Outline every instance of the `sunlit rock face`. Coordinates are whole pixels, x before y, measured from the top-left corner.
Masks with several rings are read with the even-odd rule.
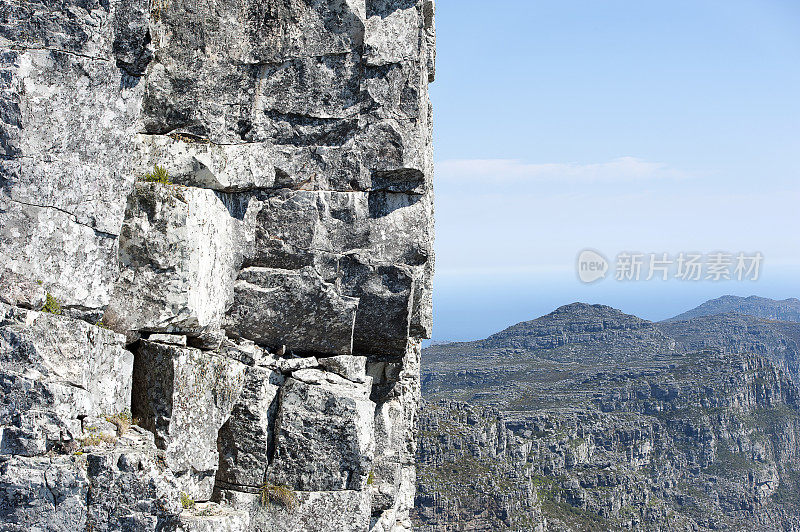
[[[196,0],[10,0],[0,10],[0,358],[3,377],[0,528],[12,530],[401,530],[410,528],[421,339],[430,337],[433,260],[432,124],[428,90],[436,63],[433,0],[328,1]],[[161,173],[161,181],[142,178]]]

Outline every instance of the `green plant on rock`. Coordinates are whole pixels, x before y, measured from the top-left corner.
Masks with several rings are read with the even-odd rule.
[[[190,509],[194,507],[195,505],[195,501],[187,494],[183,492],[182,492],[180,497],[181,499],[181,504],[184,509]]]
[[[53,296],[48,292],[46,295],[46,299],[44,307],[42,308],[42,312],[58,315],[62,315],[62,307],[60,302]]]
[[[367,478],[366,484],[369,485],[373,485],[375,479],[373,471],[370,471]]]
[[[260,487],[260,501],[263,506],[266,506],[270,503],[275,503],[284,506],[287,510],[292,511],[297,507],[298,503],[297,495],[292,490],[286,486],[276,485],[267,482]]]
[[[155,164],[152,172],[148,172],[140,179],[145,182],[151,182],[158,183],[164,185],[170,185],[172,184],[169,178],[169,174],[165,167]]]

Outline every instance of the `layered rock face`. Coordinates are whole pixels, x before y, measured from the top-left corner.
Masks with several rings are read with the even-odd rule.
[[[430,337],[433,221],[431,114],[427,88],[435,73],[433,0],[346,0],[325,2],[256,0],[66,0],[57,2],[9,0],[0,5],[0,90],[0,350],[3,393],[0,522],[8,530],[397,530],[409,528],[415,485],[415,428],[419,398],[420,339]],[[155,168],[168,174],[169,183],[141,179]]]
[[[800,525],[797,478],[800,473],[800,392],[795,384],[767,360],[752,354],[733,356],[704,352],[664,360],[662,368],[600,375],[583,383],[589,398],[576,397],[559,408],[538,409],[528,412],[510,412],[457,402],[441,401],[424,406],[420,427],[416,529],[431,531],[462,530],[688,530],[797,530]]]
[[[423,392],[427,401],[421,412],[415,523],[420,530],[788,530],[800,530],[798,480],[800,472],[800,395],[796,371],[800,325],[739,314],[708,315],[685,321],[653,323],[602,305],[571,304],[533,321],[520,323],[481,341],[432,346],[424,350]]]

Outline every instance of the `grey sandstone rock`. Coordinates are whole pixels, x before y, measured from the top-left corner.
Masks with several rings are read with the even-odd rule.
[[[15,531],[41,530],[68,531],[89,529],[101,531],[124,530],[151,531],[161,530],[173,523],[180,511],[179,492],[171,474],[160,466],[151,434],[141,429],[133,428],[110,448],[93,448],[82,455],[47,457],[30,457],[8,456],[0,457],[0,515],[4,530]]]
[[[124,321],[126,329],[166,332],[198,332],[219,327],[232,290],[233,283],[240,261],[241,250],[237,247],[238,220],[232,217],[219,194],[208,190],[150,183],[138,183],[129,199],[125,222],[120,237],[119,259],[121,270],[109,311]]]
[[[81,418],[88,416],[112,415],[129,408],[133,355],[123,348],[123,337],[112,332],[80,321],[39,312],[24,310],[0,304],[0,371],[3,394],[0,399],[1,453],[6,454],[38,455],[65,441],[81,436]]]
[[[194,507],[184,510],[178,518],[179,522],[173,530],[177,532],[247,532],[250,528],[250,516],[246,511],[234,510],[228,507],[223,507],[215,503],[198,503]]]
[[[219,463],[217,448],[217,434],[227,420],[244,387],[246,366],[232,359],[194,349],[143,341],[136,355],[133,377],[132,411],[142,426],[154,432],[157,446],[165,451],[165,463],[181,483],[184,491],[196,500],[207,500],[211,498],[215,473]]]
[[[192,0],[10,0],[0,7],[0,470],[0,528],[6,530],[318,531],[407,530],[414,487],[413,448],[419,381],[419,338],[430,337],[433,264],[433,167],[431,111],[427,88],[434,71],[434,8],[432,0],[329,1],[221,0],[211,3]],[[286,486],[298,499],[294,511],[259,496],[269,486]],[[172,185],[143,182],[140,178],[156,165],[166,168]],[[63,305],[63,315],[39,313],[49,294]]]
[[[216,474],[217,482],[225,485],[259,487],[265,482],[266,474],[274,448],[274,429],[276,412],[278,407],[277,397],[284,380],[282,374],[269,368],[249,367],[246,371],[243,390],[236,403],[227,422],[220,429],[217,441],[219,456],[219,468]]]
[[[321,368],[328,372],[333,373],[350,381],[357,383],[363,383],[367,382],[366,367],[367,357],[342,355],[341,356],[327,357],[321,358],[319,361]]]
[[[300,270],[287,270],[251,267],[241,271],[234,287],[234,302],[227,316],[226,325],[228,332],[270,346],[286,345],[299,352],[312,352],[332,354],[350,354],[353,347],[353,328],[359,301],[355,298],[342,296],[331,283],[326,283],[310,266]]]
[[[225,493],[224,504],[249,510],[251,518],[249,530],[253,532],[291,532],[300,531],[333,532],[346,531],[365,532],[370,530],[370,498],[368,492],[348,490],[327,491],[295,492],[296,506],[291,510],[276,502],[268,502],[265,506],[260,500],[260,495],[230,491]]]
[[[0,271],[0,272],[0,303],[32,310],[41,310],[46,302],[46,292],[41,283],[31,280],[24,276],[5,270]]]
[[[289,378],[281,390],[275,428],[275,456],[267,475],[270,482],[303,491],[362,490],[366,483],[374,454],[373,421],[375,405],[369,399],[369,386],[351,383],[339,377],[337,383],[334,375],[317,370],[300,370],[306,374]]]
[[[4,94],[0,124],[0,184],[0,258],[5,267],[30,279],[43,281],[48,290],[69,305],[98,308],[107,304],[115,270],[116,236],[121,226],[127,193],[133,181],[134,139],[142,103],[143,85],[117,64],[117,60],[134,62],[142,69],[147,63],[146,43],[147,11],[129,0],[103,2],[23,2],[6,5],[0,29],[0,52],[3,74],[0,91]]]

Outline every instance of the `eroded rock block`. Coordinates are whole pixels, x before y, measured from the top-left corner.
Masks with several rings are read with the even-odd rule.
[[[125,199],[135,176],[131,172],[135,158],[133,138],[137,129],[144,87],[136,76],[141,74],[149,59],[146,36],[148,13],[146,7],[127,0],[113,0],[92,6],[79,2],[26,2],[6,5],[0,28],[0,95],[0,101],[0,183],[0,261],[5,267],[32,280],[40,280],[66,305],[96,310],[107,304],[116,268],[114,242],[122,223]]]
[[[285,345],[296,352],[309,352],[335,354],[350,354],[353,347],[353,330],[358,304],[358,299],[341,295],[332,284],[324,282],[312,268],[293,270],[251,267],[241,271],[234,287],[234,301],[227,315],[226,328],[230,334],[238,335],[264,345],[276,347]]]
[[[156,165],[161,165],[168,171],[171,181],[178,184],[226,192],[238,192],[261,188],[272,188],[275,184],[276,176],[274,155],[268,146],[260,144],[213,144],[204,139],[181,135],[139,135],[138,139],[143,151],[141,168],[142,172],[150,170]]]
[[[359,352],[403,356],[409,334],[429,336],[431,327],[431,288],[433,264],[432,239],[432,203],[429,197],[412,194],[388,192],[353,193],[285,190],[266,198],[255,220],[255,235],[253,253],[246,261],[261,266],[291,270],[313,268],[327,282],[337,282],[339,293],[359,299],[354,334],[354,349]]]
[[[180,515],[174,532],[246,532],[250,530],[250,517],[247,512],[221,506],[215,503],[198,503],[194,507],[184,510]]]
[[[272,369],[259,367],[247,367],[243,388],[227,422],[220,429],[218,438],[219,468],[216,475],[217,481],[226,485],[257,487],[263,485],[274,446],[274,436],[273,431],[277,406],[277,395],[285,379],[280,373]]]
[[[318,370],[309,369],[297,372],[289,379],[281,390],[275,430],[276,438],[275,456],[268,472],[268,480],[273,483],[287,486],[294,490],[307,491],[357,490],[365,486],[371,467],[374,450],[373,430],[375,405],[369,399],[369,384],[358,385],[332,374]]]
[[[19,532],[34,530],[71,531],[88,529],[107,532],[122,530],[152,531],[169,529],[180,511],[180,493],[170,472],[160,466],[152,434],[138,427],[133,427],[112,447],[92,450],[82,455],[57,455],[49,457],[32,457],[6,456],[0,457],[0,519],[4,530]]]
[[[371,398],[378,404],[375,411],[375,452],[373,465],[372,502],[373,515],[380,514],[383,524],[375,530],[392,530],[394,521],[408,521],[413,504],[415,481],[416,428],[421,392],[418,373],[420,361],[421,347],[419,341],[411,342],[405,356],[401,362],[374,357],[367,363],[367,371],[373,382]]]
[[[113,415],[129,408],[133,355],[124,349],[124,337],[107,330],[70,318],[0,305],[0,386],[3,392],[0,396],[1,453],[6,454],[38,455],[61,443],[81,436],[80,417]]]
[[[364,491],[338,490],[328,491],[294,492],[295,504],[293,508],[289,509],[278,501],[268,501],[264,504],[257,493],[245,493],[230,491],[224,492],[222,503],[226,505],[244,509],[249,511],[251,518],[249,530],[253,532],[294,532],[298,531],[335,532],[345,531],[366,532],[370,527],[370,494]]]
[[[215,473],[218,466],[217,436],[220,429],[227,420],[242,391],[246,376],[246,366],[238,361],[195,349],[161,344],[143,340],[136,355],[133,380],[132,413],[140,419],[140,425],[155,433],[156,446],[165,451],[165,462],[181,484],[183,490],[196,500],[208,500],[212,493]]]
[[[129,198],[125,221],[120,238],[119,262],[122,270],[108,311],[124,323],[124,328],[157,332],[198,332],[219,327],[232,292],[233,282],[240,263],[241,249],[238,245],[239,221],[231,215],[221,195],[213,191],[149,183],[137,183],[134,193]]]
[[[77,530],[82,530],[86,527],[87,509],[85,505],[89,484],[85,472],[74,466],[71,459],[62,459],[54,463],[48,458],[27,458],[7,456],[0,458],[0,518],[4,530],[19,532],[38,529],[67,532]]]
[[[360,356],[351,356],[343,355],[341,356],[328,357],[319,359],[319,365],[326,371],[337,375],[343,378],[356,383],[367,383],[366,366],[367,358]]]

